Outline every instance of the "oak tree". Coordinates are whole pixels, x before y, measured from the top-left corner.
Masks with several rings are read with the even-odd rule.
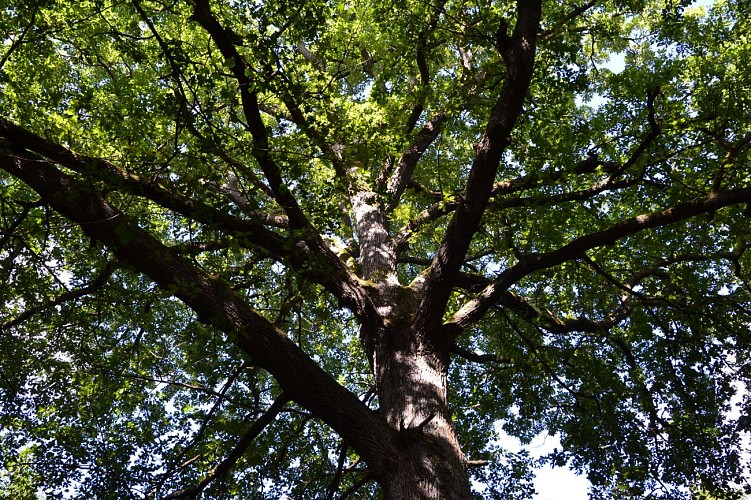
[[[693,6],[689,0],[402,0],[265,0],[1,0],[0,21],[0,488],[4,498],[64,497],[103,498],[383,498],[400,499],[525,498],[532,493],[530,455],[502,449],[500,431],[527,442],[540,433],[560,436],[561,446],[542,461],[588,474],[593,497],[617,498],[739,495],[744,483],[744,438],[751,427],[749,397],[751,189],[751,10],[740,0]]]

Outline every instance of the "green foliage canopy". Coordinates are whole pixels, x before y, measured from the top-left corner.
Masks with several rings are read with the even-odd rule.
[[[254,311],[256,324],[273,325],[353,396],[378,409],[371,348],[357,333],[368,317],[363,296],[384,296],[366,235],[357,224],[357,200],[368,197],[387,221],[398,290],[408,290],[442,265],[450,222],[475,209],[479,214],[437,314],[443,330],[455,332],[447,387],[456,433],[481,498],[522,498],[531,493],[530,457],[498,448],[497,425],[526,442],[542,431],[561,436],[563,447],[544,460],[588,474],[594,498],[679,497],[698,490],[731,497],[748,471],[741,439],[751,428],[751,401],[745,391],[751,375],[749,259],[751,192],[751,13],[745,1],[719,0],[706,8],[675,0],[542,1],[533,74],[510,132],[496,139],[488,134],[516,66],[510,46],[525,15],[522,3],[417,0],[360,2],[330,1],[0,0],[0,421],[0,497],[17,499],[43,491],[54,497],[159,498],[192,486],[210,498],[319,498],[348,495],[370,498],[379,488],[378,466],[367,461],[329,416],[287,389],[314,373],[292,361],[285,379],[253,356],[227,316],[194,304],[232,304],[229,293]],[[476,208],[473,175],[486,138],[502,153],[485,202]],[[423,310],[406,293],[388,292],[395,310],[386,326],[405,329]],[[94,221],[76,212],[93,205],[91,192],[112,210]],[[32,176],[60,183],[56,190],[42,190]],[[174,278],[162,282],[154,277],[169,270]],[[607,61],[623,58],[621,71]]]

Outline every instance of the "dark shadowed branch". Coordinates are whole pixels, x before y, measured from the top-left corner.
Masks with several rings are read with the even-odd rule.
[[[201,201],[183,194],[169,185],[163,184],[157,180],[143,179],[120,168],[106,160],[79,155],[59,145],[17,126],[4,118],[0,118],[0,135],[14,148],[26,149],[73,170],[121,188],[132,194],[145,197],[166,208],[235,236],[240,244],[278,261],[294,267],[314,281],[322,284],[345,304],[358,314],[374,317],[375,313],[369,299],[356,278],[320,237],[315,238],[320,244],[316,250],[268,229],[262,222],[236,217],[221,211]],[[311,259],[315,260],[318,265],[311,265]]]
[[[403,192],[418,162],[426,150],[438,136],[441,129],[441,125],[447,120],[447,113],[441,112],[430,118],[417,135],[415,139],[406,149],[402,154],[397,162],[395,170],[391,176],[386,187],[387,202],[386,211],[391,211],[396,207]]]
[[[0,325],[0,333],[3,333],[16,326],[22,323],[36,314],[66,303],[94,293],[101,289],[118,266],[117,262],[108,262],[92,281],[84,286],[64,293],[54,299],[47,302],[30,307],[14,318]]]
[[[224,480],[229,472],[242,457],[258,435],[269,425],[271,424],[289,401],[285,394],[280,394],[274,401],[267,411],[263,413],[243,435],[228,456],[218,465],[202,480],[195,486],[176,491],[169,494],[163,499],[195,498],[213,482]]]
[[[476,147],[476,154],[459,205],[454,213],[432,263],[426,274],[424,293],[414,322],[426,331],[436,331],[456,277],[488,203],[501,156],[509,141],[509,136],[522,109],[522,105],[531,81],[536,40],[541,12],[541,1],[529,1],[517,2],[518,16],[513,34],[504,48],[502,56],[507,67],[507,75],[483,136]]]
[[[210,276],[162,244],[153,236],[133,223],[126,215],[109,205],[93,187],[81,183],[60,171],[47,161],[27,152],[17,150],[0,154],[0,168],[25,182],[53,209],[79,225],[87,235],[108,247],[118,259],[144,274],[195,311],[199,320],[223,331],[253,362],[271,373],[291,399],[308,409],[342,436],[376,470],[384,470],[395,451],[390,437],[393,432],[381,418],[326,373],[281,331],[250,307],[223,282]]]
[[[533,272],[552,267],[567,261],[581,259],[588,250],[613,243],[628,236],[649,229],[669,225],[698,215],[712,212],[728,206],[746,203],[751,195],[751,188],[742,188],[721,193],[712,193],[704,197],[677,204],[671,208],[626,219],[603,230],[580,237],[557,250],[545,253],[528,255],[504,271],[474,299],[469,302],[448,321],[447,325],[462,329],[482,317],[485,313],[504,293],[512,285]]]

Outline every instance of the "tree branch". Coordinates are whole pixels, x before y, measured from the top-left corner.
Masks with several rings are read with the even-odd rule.
[[[590,0],[590,1],[579,6],[575,6],[559,23],[555,28],[550,29],[540,32],[540,38],[549,38],[559,34],[564,28],[567,23],[578,17],[593,7],[598,3],[597,0]]]
[[[345,500],[355,493],[366,484],[376,479],[374,472],[369,470],[363,474],[361,478],[353,482],[353,484],[345,491],[342,494],[339,498],[339,500]]]
[[[562,203],[574,201],[585,201],[607,191],[614,191],[631,187],[638,184],[642,179],[635,177],[614,182],[612,176],[596,183],[588,188],[577,191],[571,191],[556,195],[542,195],[502,199],[491,201],[490,206],[494,209],[504,209],[513,207],[532,206],[554,206]]]
[[[0,71],[7,62],[11,56],[24,42],[25,37],[31,29],[35,22],[39,8],[38,6],[33,10],[31,18],[29,22],[21,33],[17,38],[12,40],[10,46],[0,59]]]
[[[397,258],[406,247],[410,237],[422,226],[431,222],[445,215],[454,211],[459,206],[459,202],[438,202],[427,208],[404,226],[394,237],[395,254]]]
[[[216,394],[216,400],[204,417],[199,427],[193,436],[189,444],[186,445],[174,459],[174,462],[180,462],[186,454],[198,444],[203,437],[213,416],[217,411],[222,403],[226,400],[226,394],[242,372],[251,365],[247,361],[243,361],[231,372],[223,386]],[[164,476],[172,475],[169,470]]]
[[[117,258],[147,276],[194,311],[200,321],[221,330],[258,366],[268,371],[279,383],[283,391],[292,399],[329,425],[344,439],[377,471],[384,471],[396,453],[393,431],[381,417],[367,407],[353,394],[340,385],[282,332],[249,306],[222,281],[207,274],[171,250],[131,221],[127,216],[110,205],[89,185],[77,181],[41,159],[28,153],[17,151],[10,154],[0,151],[0,168],[23,181],[38,193],[43,200],[56,211],[80,226],[84,233],[108,247]]]
[[[444,111],[432,116],[420,131],[415,139],[406,149],[401,155],[394,171],[389,180],[386,189],[388,200],[386,211],[391,212],[398,204],[401,196],[407,184],[413,173],[417,163],[427,149],[439,135],[441,126],[447,119],[447,115]]]
[[[332,292],[344,303],[355,306],[353,310],[366,322],[376,321],[378,314],[357,278],[326,244],[319,233],[307,218],[291,191],[285,184],[278,166],[270,155],[267,131],[261,118],[255,82],[251,79],[252,70],[238,51],[235,44],[237,37],[234,33],[221,25],[212,12],[208,0],[191,0],[193,7],[192,19],[196,20],[205,30],[214,42],[225,59],[232,61],[232,72],[239,85],[242,106],[253,141],[252,153],[264,173],[275,199],[288,215],[290,228],[298,231],[312,253],[319,256],[321,269],[334,276]]]
[[[341,481],[348,448],[346,444],[342,442],[337,463],[337,467],[334,475],[327,488],[326,500],[330,500],[334,498],[334,495],[339,488]]]
[[[313,249],[296,240],[292,241],[270,230],[257,221],[252,221],[231,216],[155,180],[145,180],[101,159],[82,156],[13,124],[4,118],[0,118],[0,137],[7,139],[15,150],[26,149],[82,174],[104,181],[111,186],[123,186],[130,193],[145,197],[164,207],[207,225],[219,228],[238,239],[243,245],[291,266],[306,277],[322,285],[345,305],[363,318],[376,318],[375,308],[353,274],[320,237],[313,239],[321,244]],[[36,162],[39,158],[26,160]]]
[[[291,227],[301,229],[310,229],[310,224],[291,192],[284,182],[279,168],[270,155],[269,141],[267,131],[261,117],[255,82],[251,79],[252,69],[237,50],[235,43],[238,37],[231,31],[223,27],[213,14],[208,0],[192,0],[193,12],[192,19],[198,22],[209,35],[225,59],[232,62],[231,70],[239,86],[243,111],[247,121],[247,127],[253,139],[252,153],[264,173],[275,199],[283,208],[289,217]],[[307,236],[314,241],[313,235]]]
[[[145,179],[126,171],[103,159],[77,154],[64,147],[16,125],[4,118],[0,117],[0,136],[6,139],[16,148],[26,149],[82,174],[105,182],[110,186],[122,187],[132,194],[144,197],[170,210],[207,225],[219,227],[233,234],[245,233],[249,240],[253,242],[252,246],[281,260],[284,254],[284,238],[270,231],[258,222],[246,220],[231,216],[179,192],[171,186],[163,184],[155,179]],[[265,219],[265,214],[258,214],[261,219]]]
[[[499,98],[492,110],[486,130],[476,148],[476,153],[460,203],[449,224],[432,264],[426,273],[423,297],[414,322],[419,330],[436,332],[453,287],[453,282],[458,274],[471,240],[484,213],[488,203],[502,153],[509,143],[509,136],[520,113],[532,76],[536,40],[541,12],[541,0],[519,0],[517,4],[518,16],[514,32],[504,53],[507,73]]]
[[[209,475],[194,486],[173,492],[166,496],[164,500],[169,500],[183,498],[195,498],[214,481],[224,479],[232,468],[243,455],[258,435],[269,425],[274,421],[276,417],[282,410],[290,399],[282,392],[274,401],[267,411],[263,413],[243,435],[228,456],[217,466],[211,471]]]
[[[7,230],[2,232],[4,236],[0,240],[0,252],[4,249],[8,242],[14,235],[15,231],[27,218],[33,208],[43,206],[43,203],[39,202],[32,203],[26,202],[17,202],[16,203],[20,204],[23,208],[17,219],[10,225]]]
[[[501,306],[517,315],[529,323],[553,333],[566,333],[575,331],[596,333],[606,331],[627,316],[629,311],[625,308],[620,308],[610,314],[605,320],[599,321],[589,320],[585,318],[562,318],[555,316],[552,312],[540,310],[518,295],[507,290],[498,297],[496,305]],[[490,280],[480,275],[461,273],[456,285],[471,292],[478,292],[493,284]]]
[[[488,363],[495,363],[504,364],[511,363],[511,358],[501,358],[493,354],[478,354],[467,350],[457,345],[451,346],[450,352],[470,361],[483,364]]]
[[[20,324],[36,314],[43,311],[74,300],[93,293],[101,289],[118,266],[113,262],[108,262],[95,278],[86,285],[80,288],[66,292],[54,299],[45,303],[36,305],[27,309],[14,318],[0,325],[0,333],[3,333]]]
[[[560,195],[561,201],[568,201],[572,199],[581,199],[611,188],[627,187],[636,182],[636,178],[629,181],[616,182],[616,179],[638,161],[661,131],[655,116],[654,100],[657,94],[654,90],[647,93],[647,104],[649,129],[642,137],[637,146],[622,165],[615,162],[601,160],[596,153],[592,153],[586,158],[578,162],[574,167],[573,171],[578,174],[590,173],[595,171],[598,166],[602,166],[610,175],[590,188],[579,192]],[[550,172],[538,173],[536,172],[516,179],[499,182],[494,184],[492,192],[492,197],[519,192],[536,187],[546,181],[551,182],[557,181],[564,177],[566,170],[557,170]],[[540,198],[529,198],[529,203],[537,203]],[[503,206],[519,206],[515,204],[508,205],[504,203]]]
[[[555,266],[567,261],[576,260],[583,257],[586,251],[597,247],[611,244],[627,236],[649,229],[672,224],[702,214],[712,212],[731,205],[746,203],[751,195],[751,188],[744,188],[720,193],[711,193],[707,196],[682,203],[661,211],[644,214],[621,221],[604,230],[583,236],[556,250],[542,254],[530,254],[504,271],[475,298],[463,306],[445,325],[455,333],[482,317],[486,312],[504,293],[512,285],[525,276],[537,271]]]
[[[442,8],[445,3],[445,0],[434,8],[434,13],[428,26],[418,37],[418,41],[415,56],[417,66],[420,77],[420,83],[422,88],[419,94],[418,101],[413,108],[408,118],[406,125],[406,134],[412,133],[424,109],[427,91],[430,86],[430,73],[426,58],[427,42],[428,38],[436,28]]]

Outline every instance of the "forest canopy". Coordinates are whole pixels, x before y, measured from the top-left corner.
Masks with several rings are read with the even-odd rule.
[[[569,467],[589,478],[591,498],[740,498],[749,485],[751,301],[751,6],[740,0],[693,3],[687,0],[360,0],[0,0],[0,498],[370,498],[409,499],[530,498],[535,466]],[[560,438],[560,447],[540,460],[503,448],[498,436],[511,435],[526,443],[542,433]]]

